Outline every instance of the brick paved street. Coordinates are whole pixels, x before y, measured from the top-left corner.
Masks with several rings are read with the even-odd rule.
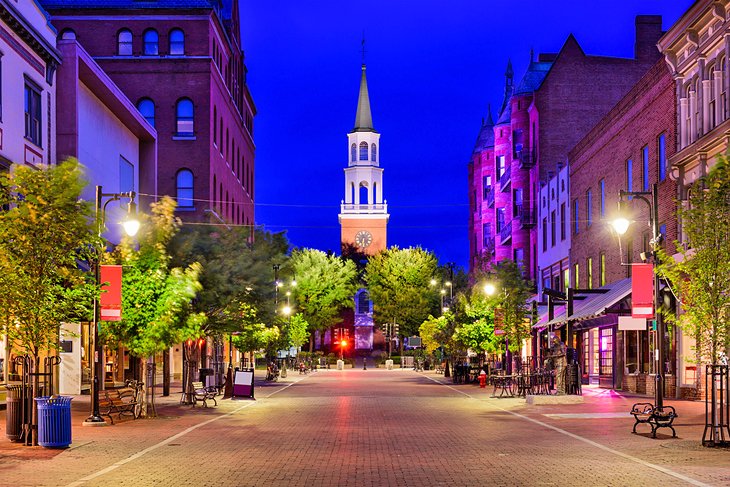
[[[614,414],[627,411],[636,398],[624,397],[613,391],[586,389],[584,405],[527,406],[522,399],[490,399],[490,390],[471,385],[455,385],[430,372],[370,370],[322,371],[306,376],[291,374],[285,381],[257,388],[257,401],[221,400],[217,408],[205,409],[177,405],[179,394],[160,400],[158,420],[127,420],[106,428],[83,428],[79,425],[88,410],[88,398],[76,398],[72,449],[60,451],[18,446],[4,439],[4,413],[0,413],[0,484],[5,485],[345,485],[360,486],[391,485],[497,486],[520,485],[608,485],[617,486],[730,485],[730,450],[700,448],[704,409],[703,403],[668,401],[678,407],[678,439],[654,439],[630,434],[633,418]]]

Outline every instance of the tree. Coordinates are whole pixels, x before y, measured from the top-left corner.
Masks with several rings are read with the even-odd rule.
[[[404,336],[417,334],[420,325],[425,321],[433,305],[433,292],[430,288],[430,282],[436,270],[437,260],[433,254],[418,247],[402,249],[394,246],[370,258],[365,271],[365,279],[374,307],[374,319],[380,324],[394,320],[399,326],[400,334]]]
[[[141,358],[151,357],[170,348],[174,344],[203,336],[203,329],[206,319],[205,314],[192,310],[192,301],[202,289],[199,279],[202,268],[199,263],[193,263],[184,269],[170,267],[170,257],[167,247],[181,223],[174,215],[176,201],[164,196],[159,202],[151,203],[151,215],[141,215],[142,225],[136,241],[125,237],[108,259],[124,266],[122,302],[123,308],[121,321],[104,323],[99,331],[111,347],[120,342],[129,350],[131,355]],[[148,361],[142,360],[142,376],[146,381]],[[142,416],[147,415],[146,403],[142,403]]]
[[[288,339],[288,346],[294,347],[298,350],[309,338],[310,334],[308,330],[310,325],[304,318],[303,313],[298,313],[292,316],[286,327]]]
[[[695,349],[697,362],[718,363],[722,352],[727,353],[730,342],[730,217],[730,166],[726,158],[721,158],[707,176],[697,181],[690,189],[688,204],[678,207],[678,215],[686,238],[681,242],[674,242],[681,257],[677,261],[664,251],[660,251],[661,264],[657,270],[671,285],[671,289],[681,302],[682,310],[678,317],[665,313],[666,318],[674,320],[695,339]]]
[[[341,310],[354,307],[354,295],[357,290],[357,274],[355,265],[352,261],[314,249],[294,250],[291,257],[291,268],[297,280],[296,290],[294,295],[297,307],[304,320],[310,325],[310,353],[314,350],[313,331],[323,331],[341,321]]]
[[[56,349],[60,322],[88,321],[91,315],[90,308],[95,294],[100,293],[92,273],[83,271],[78,263],[93,262],[100,242],[97,238],[89,204],[79,198],[85,185],[82,175],[82,166],[73,158],[58,165],[42,166],[38,169],[18,165],[0,179],[0,254],[0,322],[11,346],[16,346],[31,356],[34,372],[38,372],[40,353]],[[33,382],[33,396],[38,394],[38,375]],[[37,412],[34,405],[32,423],[36,424]]]
[[[501,317],[503,333],[502,337],[506,339],[511,352],[519,351],[523,341],[531,337],[532,325],[529,314],[530,310],[527,301],[532,295],[532,284],[524,279],[521,268],[512,260],[503,260],[491,267],[486,275],[486,279],[495,286],[496,292],[493,298],[494,307],[498,310],[494,313]],[[498,317],[495,321],[500,321]]]
[[[473,292],[468,297],[462,295],[459,303],[458,326],[455,331],[454,340],[465,348],[469,349],[478,354],[487,353],[500,353],[504,351],[504,342],[503,338],[494,334],[494,303],[479,292]]]

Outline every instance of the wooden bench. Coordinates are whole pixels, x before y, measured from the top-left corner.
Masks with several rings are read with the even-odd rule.
[[[197,401],[202,401],[203,407],[207,408],[207,400],[212,399],[215,406],[217,406],[217,402],[215,398],[217,394],[217,390],[213,387],[205,387],[202,382],[192,382],[193,396],[195,401],[193,407]]]
[[[118,389],[109,389],[100,391],[99,406],[101,416],[108,416],[112,424],[114,424],[111,414],[117,413],[120,420],[123,414],[130,414],[135,420],[139,417],[141,410],[141,404],[139,403],[135,389],[130,387],[126,387]]]
[[[652,430],[652,438],[656,438],[656,433],[659,428],[668,428],[672,430],[672,437],[676,437],[676,432],[673,426],[673,422],[677,415],[673,406],[665,406],[658,408],[650,403],[637,403],[632,406],[630,414],[634,417],[636,422],[633,427],[632,433],[636,434],[636,427],[640,424],[649,424]]]

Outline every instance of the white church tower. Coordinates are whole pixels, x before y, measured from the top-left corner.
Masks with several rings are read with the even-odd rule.
[[[373,127],[366,75],[366,67],[363,62],[355,124],[354,128],[348,135],[348,164],[345,170],[345,196],[341,203],[339,218],[341,226],[341,244],[346,245],[353,245],[367,255],[376,254],[387,247],[387,224],[389,217],[387,210],[387,202],[383,196],[383,170],[380,166],[380,135]]]

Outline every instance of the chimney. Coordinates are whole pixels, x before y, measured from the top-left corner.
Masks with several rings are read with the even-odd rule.
[[[635,43],[635,59],[640,62],[653,63],[659,59],[660,54],[656,45],[662,34],[662,17],[658,15],[637,15],[635,21],[636,36]]]

